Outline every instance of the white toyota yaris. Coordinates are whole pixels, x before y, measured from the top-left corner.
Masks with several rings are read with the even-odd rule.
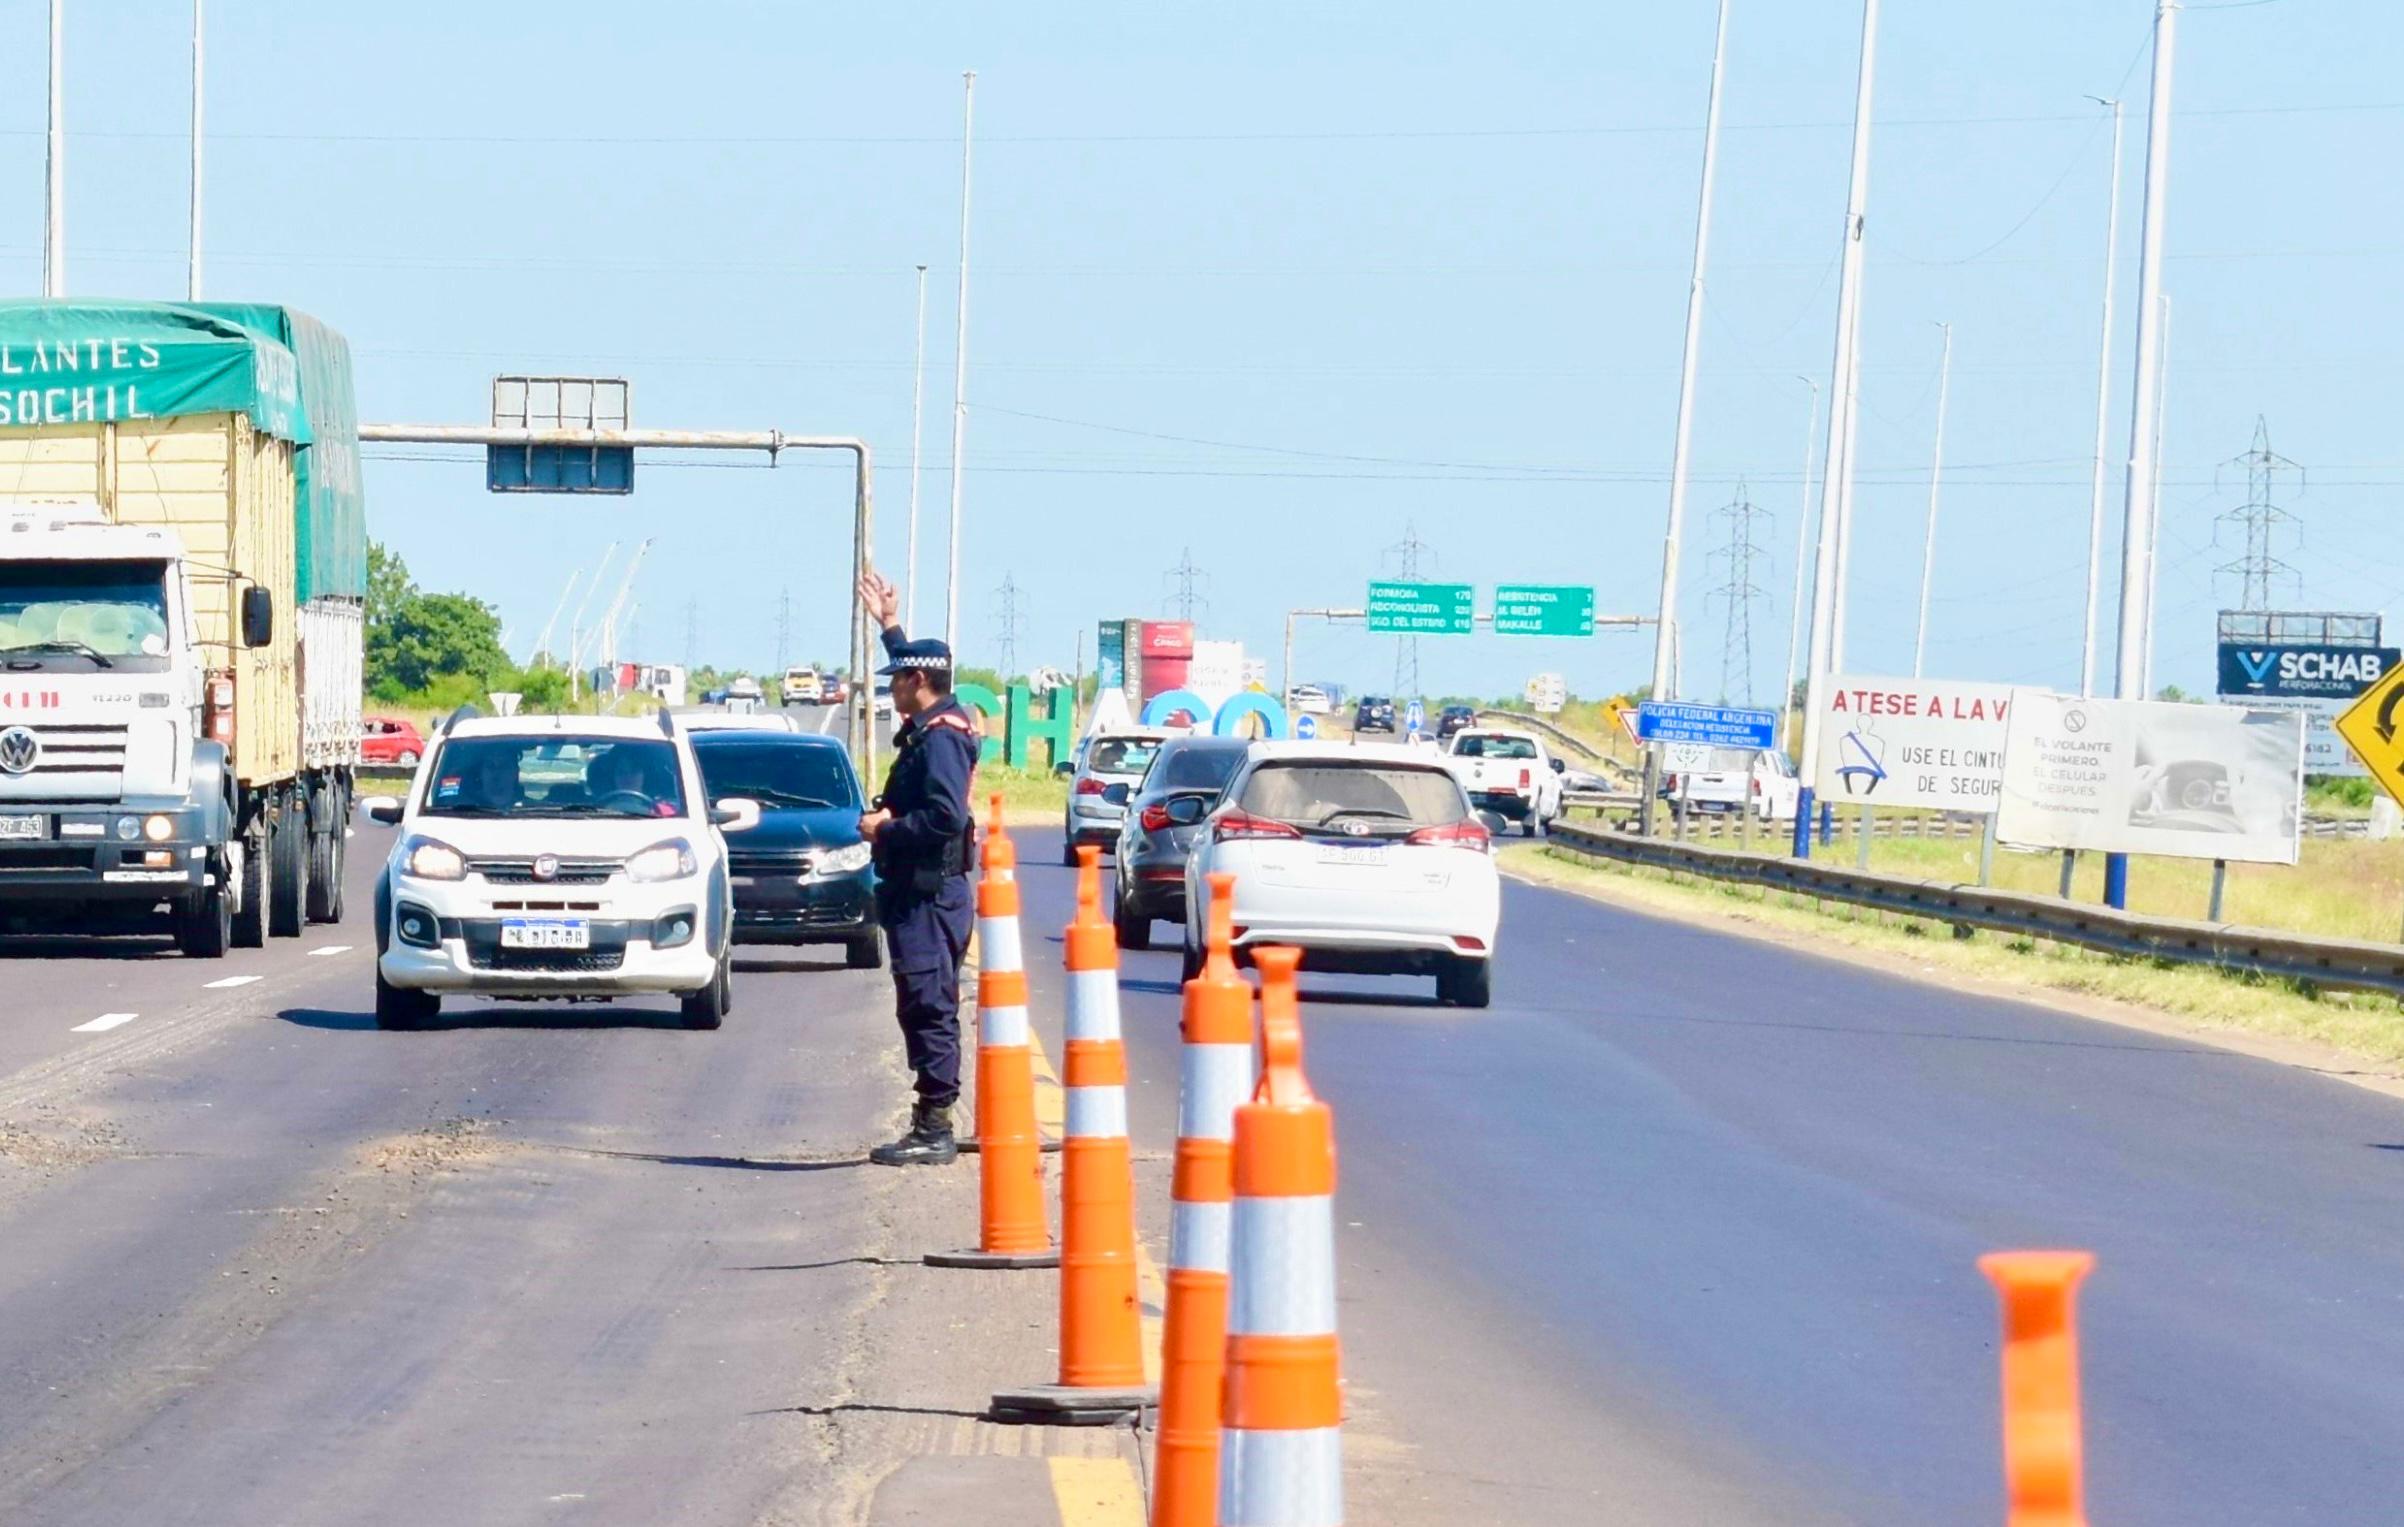
[[[440,731],[405,798],[367,801],[370,816],[403,829],[376,887],[377,1021],[382,1028],[411,1028],[437,1015],[444,994],[529,999],[603,999],[642,994],[676,994],[687,1028],[717,1028],[730,1004],[731,887],[719,828],[756,824],[758,807],[749,801],[708,802],[690,741],[665,713],[657,720],[584,717],[466,718]]]
[[[1301,948],[1305,971],[1434,975],[1440,1000],[1466,1007],[1487,1007],[1499,919],[1499,883],[1489,834],[1441,757],[1405,746],[1293,742],[1255,744],[1212,810],[1201,796],[1171,799],[1165,809],[1202,823],[1187,862],[1186,970],[1189,979],[1201,966],[1210,873],[1233,873],[1235,948],[1277,943]]]

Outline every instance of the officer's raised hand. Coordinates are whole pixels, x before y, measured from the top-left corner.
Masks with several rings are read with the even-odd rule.
[[[861,572],[856,587],[860,602],[882,630],[897,627],[899,618],[900,600],[896,586],[878,574],[872,567]]]

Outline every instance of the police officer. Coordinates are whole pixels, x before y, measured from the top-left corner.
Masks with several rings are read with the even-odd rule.
[[[893,585],[870,570],[859,579],[859,598],[881,628],[895,713],[903,718],[883,792],[859,822],[878,874],[878,916],[886,935],[906,1058],[917,1079],[910,1131],[871,1152],[871,1160],[884,1165],[944,1164],[958,1154],[950,1114],[960,1090],[959,974],[975,919],[968,873],[974,833],[969,789],[981,741],[975,718],[952,696],[952,653],[942,640],[909,640],[898,623],[899,599]]]

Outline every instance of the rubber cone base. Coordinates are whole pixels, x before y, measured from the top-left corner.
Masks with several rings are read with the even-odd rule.
[[[1116,1388],[1050,1385],[1035,1385],[997,1392],[986,1416],[994,1422],[1031,1425],[1096,1426],[1117,1424],[1138,1418],[1144,1410],[1157,1407],[1158,1391],[1149,1387]]]
[[[1028,1252],[988,1252],[973,1248],[924,1254],[923,1263],[933,1267],[1013,1270],[1057,1268],[1060,1264],[1060,1250],[1056,1246]]]
[[[972,1134],[958,1139],[957,1148],[960,1154],[977,1154],[982,1147]],[[1062,1150],[1062,1142],[1059,1138],[1046,1138],[1040,1140],[1039,1151],[1045,1154],[1056,1154]]]

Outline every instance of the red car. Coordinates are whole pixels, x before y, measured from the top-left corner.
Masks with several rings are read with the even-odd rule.
[[[362,761],[371,764],[391,764],[407,767],[415,765],[425,753],[425,741],[416,724],[404,718],[371,716],[363,718]]]

